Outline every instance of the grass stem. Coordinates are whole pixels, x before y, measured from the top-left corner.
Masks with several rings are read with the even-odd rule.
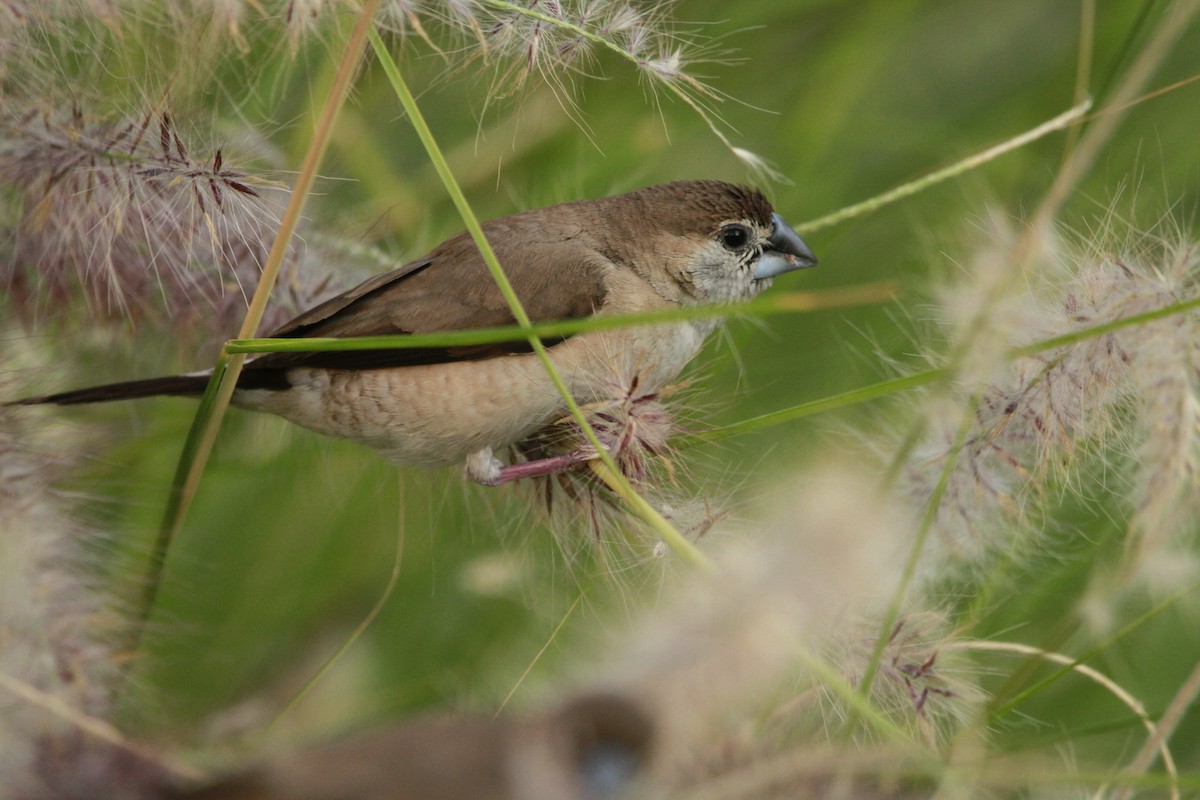
[[[139,644],[156,599],[169,548],[182,526],[213,448],[220,426],[233,394],[246,354],[223,352],[193,422],[178,464],[163,522],[147,567],[135,643]],[[346,100],[352,80],[365,49],[367,33],[371,28],[379,0],[367,0],[361,10],[340,61],[335,77],[316,124],[306,154],[238,337],[247,339],[257,331],[330,138],[338,112]]]
[[[550,356],[488,241],[477,218],[455,178],[398,67],[378,34],[372,30],[370,40],[379,61],[419,138],[489,269],[513,316],[535,354],[539,358],[568,410],[608,471],[605,479],[663,539],[670,546],[689,563],[699,565],[704,563],[693,546],[643,499],[624,477],[588,421],[580,406],[556,369]]]

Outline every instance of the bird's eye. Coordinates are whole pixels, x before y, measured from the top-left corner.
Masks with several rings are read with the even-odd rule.
[[[724,247],[731,251],[738,251],[744,249],[749,243],[751,239],[751,232],[746,226],[739,224],[730,224],[723,226],[720,230],[719,237]]]

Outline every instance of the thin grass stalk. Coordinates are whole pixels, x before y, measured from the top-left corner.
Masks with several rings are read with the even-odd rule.
[[[941,169],[870,198],[804,224],[795,227],[803,235],[865,215],[978,167],[1005,154],[1072,125],[1082,119],[1091,107],[1091,100],[1085,100],[1065,112],[1019,135]]]
[[[1174,696],[1163,714],[1159,718],[1157,729],[1153,736],[1145,742],[1142,748],[1125,771],[1125,775],[1141,775],[1151,766],[1159,752],[1163,757],[1165,766],[1173,777],[1178,778],[1174,771],[1174,765],[1167,762],[1171,752],[1165,746],[1185,714],[1194,704],[1200,693],[1200,662],[1198,662]],[[1114,800],[1127,800],[1132,797],[1132,789],[1126,785]]]
[[[1103,111],[1088,117],[1085,121],[1107,114],[1117,113],[1173,92],[1200,80],[1200,74],[1196,74],[1143,94],[1117,107],[1107,108]]]
[[[251,337],[257,330],[330,138],[335,119],[348,94],[350,85],[365,48],[367,32],[371,27],[379,0],[367,0],[363,6],[341,59],[276,235],[240,331],[239,338]],[[212,402],[201,404],[190,429],[171,489],[171,497],[147,572],[139,627],[143,629],[154,604],[170,544],[181,528],[210,455],[220,426],[233,394],[246,354],[223,351],[206,394]]]
[[[494,8],[527,17],[549,25],[563,29],[605,48],[637,66],[640,62],[638,58],[618,45],[602,36],[561,18],[540,12],[532,7],[516,5],[505,0],[482,0],[483,4]]]
[[[515,325],[431,333],[337,338],[309,337],[298,339],[255,338],[231,340],[225,344],[228,353],[311,352],[450,347],[527,340],[531,333],[541,338],[560,337],[632,326],[710,319],[734,315],[761,316],[829,309],[885,302],[895,299],[894,285],[890,280],[860,285],[816,291],[776,292],[745,303],[704,305],[534,323],[525,328]]]
[[[781,424],[798,420],[810,416],[854,405],[927,385],[948,377],[950,373],[943,367],[924,371],[883,381],[839,394],[803,403],[743,420],[710,430],[690,435],[691,439],[699,441],[717,441],[735,436],[756,432]]]
[[[917,751],[913,739],[870,703],[869,699],[861,693],[844,678],[841,672],[816,653],[798,643],[796,651],[805,667],[811,671],[820,682],[821,688],[845,702],[851,710],[851,717],[865,720],[892,744],[906,745]]]
[[[1099,85],[1094,95],[1102,99],[1107,97],[1113,84],[1122,73],[1122,69],[1152,21],[1161,16],[1157,9],[1171,0],[1143,0],[1136,19],[1132,24],[1127,27],[1127,32]]]
[[[950,649],[964,649],[973,651],[1014,653],[1039,658],[1061,665],[1064,670],[1077,673],[1102,686],[1135,714],[1148,735],[1147,744],[1153,746],[1153,752],[1161,754],[1168,775],[1172,800],[1179,800],[1179,777],[1177,768],[1158,726],[1151,720],[1142,703],[1109,677],[1069,656],[1014,642],[992,641],[972,641],[952,644]],[[1093,796],[1093,800],[1097,800],[1103,793],[1105,787],[1101,786]]]
[[[1153,30],[1147,43],[1134,60],[1091,125],[1080,138],[1077,146],[1064,161],[1026,232],[1023,248],[1019,241],[1014,252],[1025,257],[1019,261],[1021,275],[1025,270],[1025,263],[1033,252],[1032,246],[1048,229],[1066,199],[1094,164],[1101,151],[1125,117],[1125,111],[1131,106],[1200,8],[1200,0],[1176,0],[1162,16],[1158,26]]]
[[[1200,0],[1176,0],[1151,35],[1150,40],[1121,79],[1109,100],[1095,118],[1096,122],[1079,138],[1078,145],[1068,154],[1023,234],[1013,246],[1011,260],[1013,267],[1004,280],[997,281],[982,304],[983,308],[993,307],[993,301],[1024,277],[1038,251],[1037,243],[1043,239],[1063,204],[1094,163],[1100,152],[1125,116],[1124,110],[1128,108],[1180,36],[1187,22],[1200,6]],[[978,338],[986,328],[987,314],[980,314],[966,329],[951,355],[947,367],[956,372]]]
[[[610,474],[605,478],[631,505],[639,515],[659,533],[675,553],[694,566],[711,569],[708,559],[642,498],[623,476],[554,366],[541,339],[532,329],[532,323],[486,238],[478,221],[448,165],[411,92],[378,34],[371,30],[370,40],[378,58],[439,176],[442,180],[521,330],[525,332],[527,341],[543,365],[572,416]]]
[[[208,454],[200,455],[204,449],[203,437],[206,421],[212,418],[222,379],[227,368],[229,356],[223,352],[219,356],[198,406],[179,458],[169,491],[163,522],[153,544],[148,561],[138,610],[139,616],[134,622],[130,652],[137,652],[144,629],[155,603],[170,544],[181,528],[189,504],[197,489],[203,470],[194,468],[197,463],[203,464]]]
[[[406,506],[404,501],[403,478],[398,475],[398,513],[396,543],[392,567],[384,587],[374,605],[363,618],[313,674],[308,678],[298,692],[293,695],[262,732],[261,736],[265,738],[280,722],[283,718],[303,700],[350,648],[354,643],[358,641],[383,610],[394,593],[400,576],[405,547],[406,529],[404,513]]]
[[[1125,328],[1158,320],[1195,310],[1200,309],[1200,296],[1154,309],[1056,336],[1037,342],[1010,350],[1007,357],[1013,359],[1035,355],[1051,350],[1076,344],[1083,341]]]
[[[156,765],[181,781],[196,781],[205,777],[203,773],[183,761],[166,756],[141,743],[128,739],[109,721],[85,714],[56,695],[48,693],[23,681],[19,681],[4,673],[0,673],[0,688],[12,694],[25,702],[42,709],[66,721],[75,728],[95,739],[127,752]]]
[[[481,0],[485,5],[536,20],[542,23],[563,29],[607,49],[637,67],[643,67],[643,60],[613,42],[597,34],[563,19],[540,12],[531,6],[522,6],[502,0]],[[718,125],[714,113],[706,109],[698,99],[668,79],[661,82],[668,90],[697,114],[712,133],[734,156],[748,164],[755,170],[762,170],[773,176],[775,172],[747,151],[734,145]],[[680,74],[681,79],[699,95],[713,99],[717,97],[716,93],[694,78]]]
[[[492,720],[497,720],[537,664],[557,639],[559,634],[586,596],[586,587],[584,587],[561,618],[542,646],[529,662],[524,670],[502,700],[493,714]]]
[[[1096,16],[1096,0],[1083,0],[1080,5],[1080,23],[1074,95],[1074,99],[1077,104],[1084,102],[1088,99],[1089,89],[1088,89],[1094,55]],[[1064,160],[1073,151],[1081,131],[1081,126],[1072,126],[1067,132],[1064,153]]]
[[[710,318],[737,312],[752,315],[771,315],[803,310],[832,308],[887,299],[873,290],[878,284],[871,284],[834,297],[830,303],[827,292],[792,292],[779,297],[759,298],[747,304],[693,307],[532,324],[526,332],[519,325],[435,333],[335,338],[276,339],[269,338],[235,339],[226,343],[226,350],[231,353],[308,352],[373,350],[458,346],[504,342],[525,339],[530,331],[542,337],[565,336],[628,326]],[[830,403],[830,410],[904,390],[948,375],[948,367],[938,367],[792,407],[735,423],[695,436],[702,439],[718,439],[792,420],[790,412],[816,405],[814,410],[798,413],[797,418],[827,410],[821,404]],[[1004,357],[1010,360],[1039,354],[1078,343],[1129,327],[1200,309],[1200,296],[1052,337],[1009,350]],[[765,422],[761,425],[751,425],[760,420]]]
[[[1080,139],[1078,147],[1066,158],[1023,236],[1014,246],[1011,269],[1007,280],[997,282],[990,294],[993,300],[1025,274],[1036,253],[1036,246],[1070,193],[1090,168],[1124,116],[1121,112],[1103,115]],[[982,398],[977,391],[969,400],[969,407],[923,517],[921,526],[879,633],[860,689],[867,695],[884,652],[887,638],[898,616],[905,596],[916,573],[916,567],[948,482],[949,472],[963,446],[975,408]],[[1150,40],[1120,81],[1107,105],[1118,109],[1135,97],[1170,50],[1190,18],[1200,6],[1200,0],[1177,0],[1152,34]],[[952,353],[946,367],[952,374],[956,374],[976,341],[986,328],[987,314],[980,314],[971,324]],[[993,303],[985,301],[983,308],[991,307]]]
[[[734,436],[758,431],[813,415],[892,395],[951,377],[953,373],[949,366],[942,366],[883,381],[836,395],[811,401],[743,420],[708,431],[692,434],[687,438],[699,441],[716,441]],[[1073,331],[1009,350],[1004,357],[1009,360],[1028,357],[1069,346],[1125,328],[1200,309],[1200,296],[1148,311]]]
[[[818,399],[683,437],[684,444],[715,441],[756,432],[818,414],[889,396],[943,380],[952,374],[950,367],[939,367],[865,386],[840,394]],[[392,348],[448,346],[512,341],[527,335],[518,325],[438,334],[303,340],[253,339],[232,340],[227,346],[230,351],[245,353],[388,349]],[[541,336],[559,336],[629,325],[696,319],[727,314],[734,310],[756,314],[784,313],[813,301],[818,308],[832,307],[821,300],[820,293],[799,293],[791,293],[778,302],[762,298],[741,306],[721,306],[692,308],[533,324],[531,330]],[[1125,328],[1200,309],[1200,296],[1148,311],[1063,334],[1009,350],[1005,357],[1009,360],[1026,357],[1069,346]]]
[[[589,461],[589,466],[593,473],[628,504],[635,514],[648,524],[676,554],[680,556],[692,566],[707,573],[716,573],[716,567],[710,559],[673,526],[647,501],[639,494],[610,462],[612,459],[600,459]],[[599,449],[597,453],[604,453],[603,449]]]
[[[1124,114],[1119,110],[1099,115],[1098,122],[1081,136],[1077,147],[1069,153],[1028,226],[1013,248],[1011,259],[1013,269],[990,290],[982,305],[984,309],[993,307],[994,301],[1025,275],[1037,252],[1037,246],[1070,193],[1091,167],[1100,151],[1114,133]],[[1105,110],[1122,108],[1135,97],[1167,54],[1188,20],[1200,5],[1200,0],[1178,0],[1171,8],[1116,88]],[[988,314],[980,313],[968,326],[952,351],[944,368],[951,374],[957,374],[978,338],[987,330]],[[918,538],[922,546],[926,532],[924,522],[931,524],[944,489],[947,473],[943,470]],[[896,590],[897,598],[887,616],[891,620],[916,570],[910,553],[910,564],[906,565],[905,576]],[[884,624],[874,650],[871,666],[877,667],[892,625]],[[979,391],[968,400],[971,410],[982,400]],[[947,461],[952,464],[962,443],[957,441]],[[1069,334],[1065,337],[1054,337],[1068,342],[1077,334]],[[868,676],[873,677],[874,669],[868,669]]]
[[[977,399],[973,399],[970,408],[963,418],[929,501],[925,509],[895,590],[879,627],[880,633],[876,638],[868,663],[858,687],[859,692],[864,698],[870,696],[871,689],[883,658],[889,638],[903,609],[903,604],[916,573],[927,541],[932,530],[940,504],[948,485],[953,468],[971,430]],[[857,719],[857,713],[852,713],[847,722],[846,729],[848,733]]]
[[[1077,657],[1075,661],[1080,663],[1090,660],[1110,647],[1116,642],[1173,606],[1191,593],[1200,588],[1200,581],[1190,585],[1170,596]],[[1002,687],[995,695],[988,711],[989,719],[994,720],[1012,711],[1069,672],[1071,668],[1069,665],[1035,683],[998,706],[994,701],[1007,694],[1007,687]]]

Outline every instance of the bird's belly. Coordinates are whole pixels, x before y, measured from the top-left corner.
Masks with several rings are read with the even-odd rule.
[[[298,369],[288,373],[293,386],[285,391],[247,391],[239,404],[278,415],[316,432],[361,443],[376,449],[398,463],[415,466],[441,466],[460,462],[469,454],[489,446],[500,447],[521,438],[553,415],[562,401],[540,364],[533,357],[517,356],[480,361],[373,370]]]
[[[239,390],[234,401],[245,408],[273,413],[319,433],[363,443],[401,464],[430,467],[460,463],[470,454],[488,448],[499,450],[520,440],[565,413],[565,402],[536,355],[516,355],[476,361],[370,370],[296,369],[288,373],[293,386],[285,390]],[[549,350],[561,378],[581,404],[625,395],[635,380],[638,392],[650,391],[673,379],[699,349],[704,333],[687,324],[578,335]]]

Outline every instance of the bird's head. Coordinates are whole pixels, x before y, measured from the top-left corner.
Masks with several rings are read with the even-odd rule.
[[[750,299],[769,286],[772,278],[785,272],[815,266],[818,260],[802,239],[770,205],[760,191],[718,181],[683,181],[650,187],[631,194],[643,222],[640,230],[649,232],[640,249],[649,255],[641,270],[663,297],[685,304],[721,303]]]

